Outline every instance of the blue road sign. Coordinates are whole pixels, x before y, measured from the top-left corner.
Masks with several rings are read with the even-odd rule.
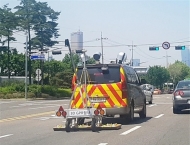
[[[37,55],[31,55],[31,60],[44,60],[45,59],[45,55],[39,55],[41,54]]]

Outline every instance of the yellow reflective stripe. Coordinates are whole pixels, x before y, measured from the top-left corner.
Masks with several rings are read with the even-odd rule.
[[[119,105],[121,103],[119,102],[118,101],[109,89],[106,85],[102,88],[105,88],[105,90],[109,90],[110,91],[106,91],[110,98],[114,103],[115,105]]]

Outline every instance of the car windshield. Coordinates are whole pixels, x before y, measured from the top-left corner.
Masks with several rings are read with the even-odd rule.
[[[184,82],[179,82],[177,86],[177,88],[188,89],[190,89],[190,81],[182,81]]]
[[[112,67],[109,66],[107,70],[104,70],[100,67],[90,67],[88,68],[87,66],[87,73],[88,71],[87,78],[87,82],[91,84],[104,84],[115,83],[120,82],[121,78],[120,77],[120,67],[118,66],[113,66],[115,67],[111,66]],[[78,79],[83,83],[84,83],[84,72],[82,76],[82,68],[79,68],[77,72]]]

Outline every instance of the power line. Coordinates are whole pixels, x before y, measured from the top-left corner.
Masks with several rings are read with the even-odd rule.
[[[153,56],[149,55],[143,51],[138,47],[137,46],[138,50],[139,50],[145,54],[146,55],[152,58],[157,58],[155,57],[151,57]]]
[[[152,60],[163,59],[163,57],[155,58],[157,57],[151,57],[154,59],[150,59],[144,56],[139,53],[137,53],[139,52],[134,49],[134,51],[142,57],[143,57],[150,60],[151,61]],[[148,60],[147,62],[149,62]],[[148,56],[149,56],[149,55],[148,54]]]

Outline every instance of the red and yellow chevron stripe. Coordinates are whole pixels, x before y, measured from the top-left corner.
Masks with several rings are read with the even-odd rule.
[[[127,106],[127,102],[126,95],[127,95],[126,88],[123,88],[123,86],[126,86],[126,81],[123,68],[121,66],[120,70],[121,82],[108,84],[87,84],[86,91],[90,99],[91,98],[95,97],[98,98],[105,98],[106,100],[105,102],[95,103],[93,103],[93,107],[96,108],[99,106],[102,108],[109,108],[118,107],[118,108]],[[84,98],[84,104],[90,105],[90,102],[87,103],[87,98],[85,94],[83,86],[82,86],[77,88],[73,99],[71,103],[71,108],[84,108],[83,104],[83,100]],[[76,86],[74,78],[73,77],[72,83],[75,84],[74,86]],[[81,87],[81,93],[83,97],[83,99],[82,98],[80,94],[80,89]],[[76,77],[75,75],[74,77]]]

